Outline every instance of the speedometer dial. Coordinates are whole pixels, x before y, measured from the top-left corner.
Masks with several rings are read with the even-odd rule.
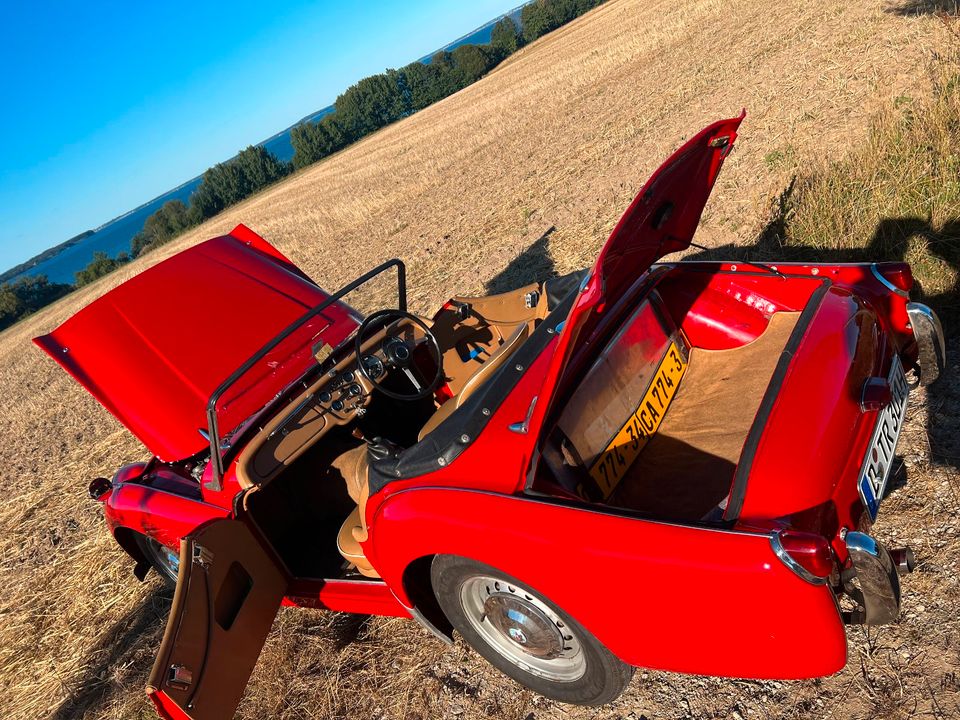
[[[372,380],[376,380],[384,374],[385,370],[383,363],[378,357],[371,355],[367,355],[362,358],[363,367],[368,377]]]

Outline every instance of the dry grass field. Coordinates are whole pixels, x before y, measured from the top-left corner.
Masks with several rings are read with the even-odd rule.
[[[428,309],[454,293],[503,288],[514,280],[586,266],[645,177],[685,138],[712,120],[749,108],[737,149],[728,161],[704,217],[698,241],[708,246],[751,246],[769,227],[772,206],[795,174],[847,156],[866,141],[871,118],[888,109],[926,97],[934,84],[930,63],[956,40],[933,12],[951,4],[918,0],[783,0],[613,0],[520,52],[475,85],[228,210],[187,235],[0,334],[0,484],[0,718],[152,718],[142,690],[171,600],[156,577],[138,585],[129,561],[108,535],[98,506],[86,499],[86,482],[146,453],[118,423],[29,342],[119,282],[188,245],[247,223],[328,288],[391,256],[407,260],[413,306]],[[916,548],[919,570],[905,580],[904,616],[898,625],[849,631],[849,666],[834,677],[804,682],[729,681],[639,670],[627,693],[613,705],[596,709],[568,708],[534,696],[493,671],[460,643],[448,649],[411,622],[298,610],[282,610],[240,708],[243,718],[591,718],[960,718],[960,646],[958,566],[960,490],[960,391],[953,380],[912,397],[909,423],[901,443],[909,480],[886,501],[876,534]],[[694,612],[705,598],[677,598],[678,613]],[[200,337],[188,339],[200,353],[217,351]],[[952,342],[949,372],[957,376],[957,343]],[[729,642],[721,628],[703,643]],[[957,271],[947,267],[947,289]]]

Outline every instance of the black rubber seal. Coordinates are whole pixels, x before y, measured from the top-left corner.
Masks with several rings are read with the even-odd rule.
[[[824,278],[820,287],[813,292],[800,316],[782,353],[767,388],[746,440],[735,472],[728,504],[723,518],[732,523],[739,518],[745,498],[748,479],[759,444],[793,358],[814,316],[820,307],[823,297],[832,285],[830,279]]]
[[[479,436],[496,410],[513,390],[525,372],[555,337],[557,326],[567,318],[577,293],[576,284],[571,282],[572,290],[568,290],[566,298],[552,309],[550,313],[512,356],[510,362],[505,364],[455,411],[423,440],[395,456],[371,461],[369,468],[369,485],[371,495],[382,490],[390,481],[423,475],[449,465]]]

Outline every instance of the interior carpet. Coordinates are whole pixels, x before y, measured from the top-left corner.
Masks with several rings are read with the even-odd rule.
[[[737,462],[771,377],[799,317],[799,313],[778,312],[772,316],[765,331],[754,341],[741,347],[725,350],[691,349],[687,370],[657,433],[648,443],[608,501],[610,505],[648,512],[658,517],[679,520],[698,520],[718,506],[728,494]]]

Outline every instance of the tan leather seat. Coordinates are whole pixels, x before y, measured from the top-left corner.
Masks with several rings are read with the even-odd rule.
[[[494,351],[483,365],[468,379],[459,393],[445,402],[430,418],[420,431],[418,440],[422,440],[456,410],[500,368],[523,343],[529,335],[530,329],[528,324],[524,323],[518,326],[510,336]]]
[[[331,462],[332,467],[340,472],[345,482],[349,496],[353,501],[359,504],[359,500],[362,486],[366,484],[367,472],[367,446],[363,444],[339,455]]]
[[[379,574],[366,559],[361,546],[368,536],[365,518],[365,508],[369,495],[367,445],[361,445],[342,454],[331,463],[343,476],[349,496],[357,503],[357,507],[344,522],[338,534],[337,547],[344,559],[355,566],[358,572],[367,577],[379,578]],[[419,439],[424,437],[459,407],[500,367],[508,360],[513,353],[529,337],[529,325],[521,324],[514,331],[467,381],[461,391],[438,409],[420,432]]]
[[[357,504],[357,508],[345,520],[338,534],[337,541],[338,550],[345,560],[355,566],[358,572],[367,577],[376,578],[381,577],[367,560],[362,549],[361,542],[365,542],[368,536],[365,518],[365,508],[369,495],[367,446],[364,444],[341,455],[331,463],[341,472],[345,481],[348,493]]]

